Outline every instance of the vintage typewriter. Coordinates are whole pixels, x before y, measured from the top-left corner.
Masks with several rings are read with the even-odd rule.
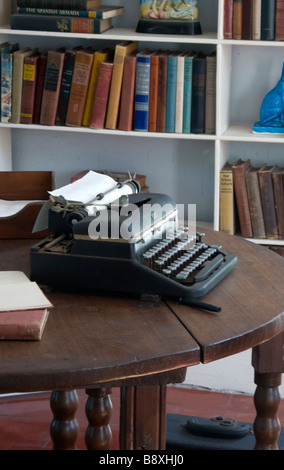
[[[97,291],[106,291],[189,299],[203,296],[214,287],[235,267],[237,259],[235,255],[223,252],[221,247],[207,244],[201,233],[191,233],[190,228],[178,227],[178,217],[176,204],[169,196],[162,194],[140,193],[135,190],[133,194],[123,195],[113,204],[105,206],[101,209],[97,205],[95,214],[89,216],[83,204],[67,201],[61,196],[52,202],[48,211],[48,227],[52,235],[33,246],[30,255],[31,279],[41,284],[57,288]],[[103,195],[99,194],[96,201],[103,201]]]

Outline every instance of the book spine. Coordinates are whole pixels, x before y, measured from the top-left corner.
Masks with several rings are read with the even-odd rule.
[[[275,23],[275,40],[284,40],[284,4],[283,0],[276,0],[276,4]]]
[[[135,93],[134,118],[134,129],[137,131],[148,131],[149,104],[150,77],[150,56],[144,57],[138,55],[136,59],[136,70]]]
[[[157,132],[165,132],[166,128],[166,114],[167,92],[167,79],[168,57],[161,55],[159,59],[159,64],[158,85],[158,89],[157,112],[157,129],[156,127]]]
[[[245,40],[251,40],[252,38],[252,0],[243,0],[242,13],[242,39]]]
[[[149,115],[148,132],[156,132],[157,126],[157,111],[158,89],[158,83],[159,61],[159,55],[155,55],[151,57],[150,80],[149,104]]]
[[[48,53],[45,77],[42,98],[40,120],[40,125],[48,125],[53,126],[55,123],[58,101],[63,68],[64,60],[65,53],[61,53],[56,51],[49,51]]]
[[[284,239],[284,172],[282,173],[272,173],[273,188],[274,194],[275,207],[278,229],[278,235],[279,239]]]
[[[13,45],[15,46],[10,46],[9,50],[5,50],[1,56],[1,123],[10,123],[12,115],[12,90],[13,68],[13,52],[18,49],[18,45]]]
[[[237,205],[240,225],[241,233],[243,237],[248,238],[252,238],[253,234],[252,230],[248,200],[245,178],[245,171],[250,167],[250,162],[249,160],[240,166],[233,166],[233,177],[234,187]]]
[[[83,50],[77,52],[76,55],[73,74],[69,100],[67,111],[66,120],[66,126],[80,127],[82,124],[86,100],[89,82],[93,60],[94,54]]]
[[[65,125],[66,116],[68,107],[69,100],[71,87],[73,73],[75,60],[75,52],[70,51],[66,51],[63,70],[60,90],[58,103],[55,124],[61,126]]]
[[[107,22],[109,19],[102,20],[90,18],[75,18],[66,16],[62,17],[38,15],[27,15],[15,14],[11,16],[10,21],[11,29],[28,30],[38,31],[39,30],[54,32],[65,32],[93,34],[98,34],[105,30],[102,26],[102,21]]]
[[[261,40],[269,41],[273,41],[275,38],[275,13],[276,7],[275,0],[262,0],[261,7]]]
[[[23,74],[23,86],[21,107],[20,122],[23,124],[32,124],[34,111],[35,94],[37,78],[38,69],[39,55],[35,55],[37,56],[26,57],[24,61]]]
[[[89,10],[88,6],[89,0],[17,0],[17,7],[42,8],[64,9],[83,10]],[[100,6],[101,2],[100,0],[97,1],[97,6]],[[92,5],[95,3],[92,1]]]
[[[261,1],[263,0],[252,0],[252,39],[255,40],[261,40]]]
[[[40,120],[41,107],[44,84],[44,81],[45,75],[47,60],[47,54],[42,54],[40,57],[39,62],[39,66],[38,75],[35,94],[35,99],[34,112],[33,123],[35,124],[39,124]]]
[[[204,56],[199,56],[193,59],[193,65],[192,88],[192,100],[191,123],[191,132],[196,134],[205,133],[205,109],[206,87],[206,61]]]
[[[109,99],[107,111],[106,122],[106,129],[116,129],[117,125],[121,92],[122,81],[125,56],[133,52],[137,49],[137,42],[132,42],[127,45],[118,44],[115,49],[113,70],[110,89]]]
[[[247,170],[245,173],[246,186],[251,220],[253,236],[255,238],[263,239],[267,237],[266,236],[262,207],[257,170]]]
[[[122,8],[117,8],[106,10],[101,9],[95,10],[84,10],[54,9],[32,8],[18,8],[17,11],[20,14],[33,14],[37,15],[58,16],[63,16],[80,17],[91,18],[104,19],[109,17],[113,17],[122,14],[123,10]]]
[[[215,134],[216,110],[216,54],[206,57],[206,87],[205,110],[205,134]]]
[[[233,180],[232,167],[228,170],[221,170],[220,175],[220,218],[219,216],[220,224],[220,230],[231,235],[235,235],[235,226],[234,193]]]
[[[177,59],[177,68],[176,91],[176,102],[175,125],[175,132],[178,133],[182,133],[183,129],[183,114],[184,92],[184,63],[185,59],[184,55],[180,55]]]
[[[242,39],[242,0],[234,0],[233,3],[233,39],[239,40]]]
[[[224,39],[232,39],[233,37],[233,0],[224,0],[224,16],[223,33]]]
[[[184,99],[183,122],[183,133],[191,133],[191,113],[192,91],[192,77],[193,61],[192,57],[185,57],[184,82]]]
[[[113,63],[107,63],[103,62],[101,65],[99,74],[95,96],[94,101],[92,117],[90,126],[93,128],[100,129],[104,128],[106,112],[110,86],[113,69]]]
[[[119,119],[119,123],[118,128],[125,131],[131,131],[133,127],[134,96],[135,89],[136,67],[136,56],[128,55],[125,60],[122,85],[121,98]]]
[[[101,63],[106,61],[110,52],[104,51],[106,52],[100,51],[96,51],[94,55],[93,63],[91,73],[86,102],[83,118],[83,126],[90,126],[95,95],[98,77]]]
[[[276,215],[274,198],[271,172],[261,168],[258,172],[260,190],[262,205],[264,221],[266,233],[266,238],[271,239],[278,239],[278,232]]]
[[[171,133],[175,131],[175,123],[176,101],[176,92],[177,70],[177,56],[170,56],[168,59],[168,64],[167,87],[167,95],[166,118],[166,132],[171,132]]]

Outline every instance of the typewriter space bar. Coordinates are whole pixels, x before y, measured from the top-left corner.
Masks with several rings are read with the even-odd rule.
[[[206,266],[198,272],[194,278],[194,283],[203,281],[208,278],[209,275],[223,263],[224,257],[221,253],[214,258],[206,263]]]

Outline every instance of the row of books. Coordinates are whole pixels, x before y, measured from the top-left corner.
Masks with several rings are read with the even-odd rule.
[[[146,51],[138,53],[138,42],[124,41],[116,45],[115,49],[107,48],[100,50],[78,46],[72,49],[61,48],[42,53],[35,49],[28,48],[20,49],[18,44],[5,43],[0,46],[1,60],[1,122],[5,123],[9,122],[13,123],[69,126],[113,129],[158,132],[215,133],[216,53],[207,56],[184,52],[157,51],[153,52]]]
[[[261,40],[265,41],[284,40],[284,0],[224,0],[224,39],[251,40]]]
[[[276,165],[272,166],[264,165],[261,167],[252,167],[249,159],[245,161],[239,159],[234,165],[227,163],[221,171],[220,176],[220,230],[224,231],[231,234],[235,234],[239,223],[241,235],[246,238],[269,239],[273,240],[278,239],[284,239],[284,169]]]
[[[123,14],[124,8],[120,6],[102,6],[100,0],[86,1],[77,1],[47,0],[43,1],[39,0],[17,0],[17,12],[11,15],[10,22],[11,29],[26,30],[46,31],[68,33],[66,32],[78,33],[99,34],[106,31],[112,27],[112,18]]]

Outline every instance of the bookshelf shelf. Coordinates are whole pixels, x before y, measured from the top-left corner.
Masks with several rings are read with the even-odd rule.
[[[221,169],[226,162],[235,163],[240,157],[244,160],[250,158],[255,167],[263,164],[283,166],[284,135],[258,135],[252,133],[252,125],[258,120],[260,107],[263,97],[278,81],[282,67],[284,41],[264,41],[230,40],[223,38],[223,22],[224,0],[198,0],[203,34],[195,36],[144,34],[134,32],[139,18],[139,1],[135,10],[133,3],[124,1],[125,13],[111,29],[101,34],[79,34],[38,31],[10,30],[9,22],[12,1],[4,0],[0,4],[0,42],[9,41],[19,42],[20,47],[37,45],[44,50],[62,46],[73,47],[79,44],[91,45],[95,48],[112,47],[118,42],[126,40],[138,42],[140,51],[145,48],[202,51],[206,53],[216,51],[217,61],[216,86],[216,131],[215,135],[138,132],[102,129],[97,130],[86,127],[48,126],[13,124],[0,124],[0,170],[52,169],[56,174],[56,182],[58,186],[66,184],[72,175],[81,170],[92,168],[137,172],[149,176],[148,183],[152,192],[167,192],[179,204],[197,204],[197,219],[202,223],[209,223],[215,230],[219,230],[220,198],[219,189]],[[249,239],[255,243],[284,245],[284,241]],[[111,0],[103,2],[112,5]]]

